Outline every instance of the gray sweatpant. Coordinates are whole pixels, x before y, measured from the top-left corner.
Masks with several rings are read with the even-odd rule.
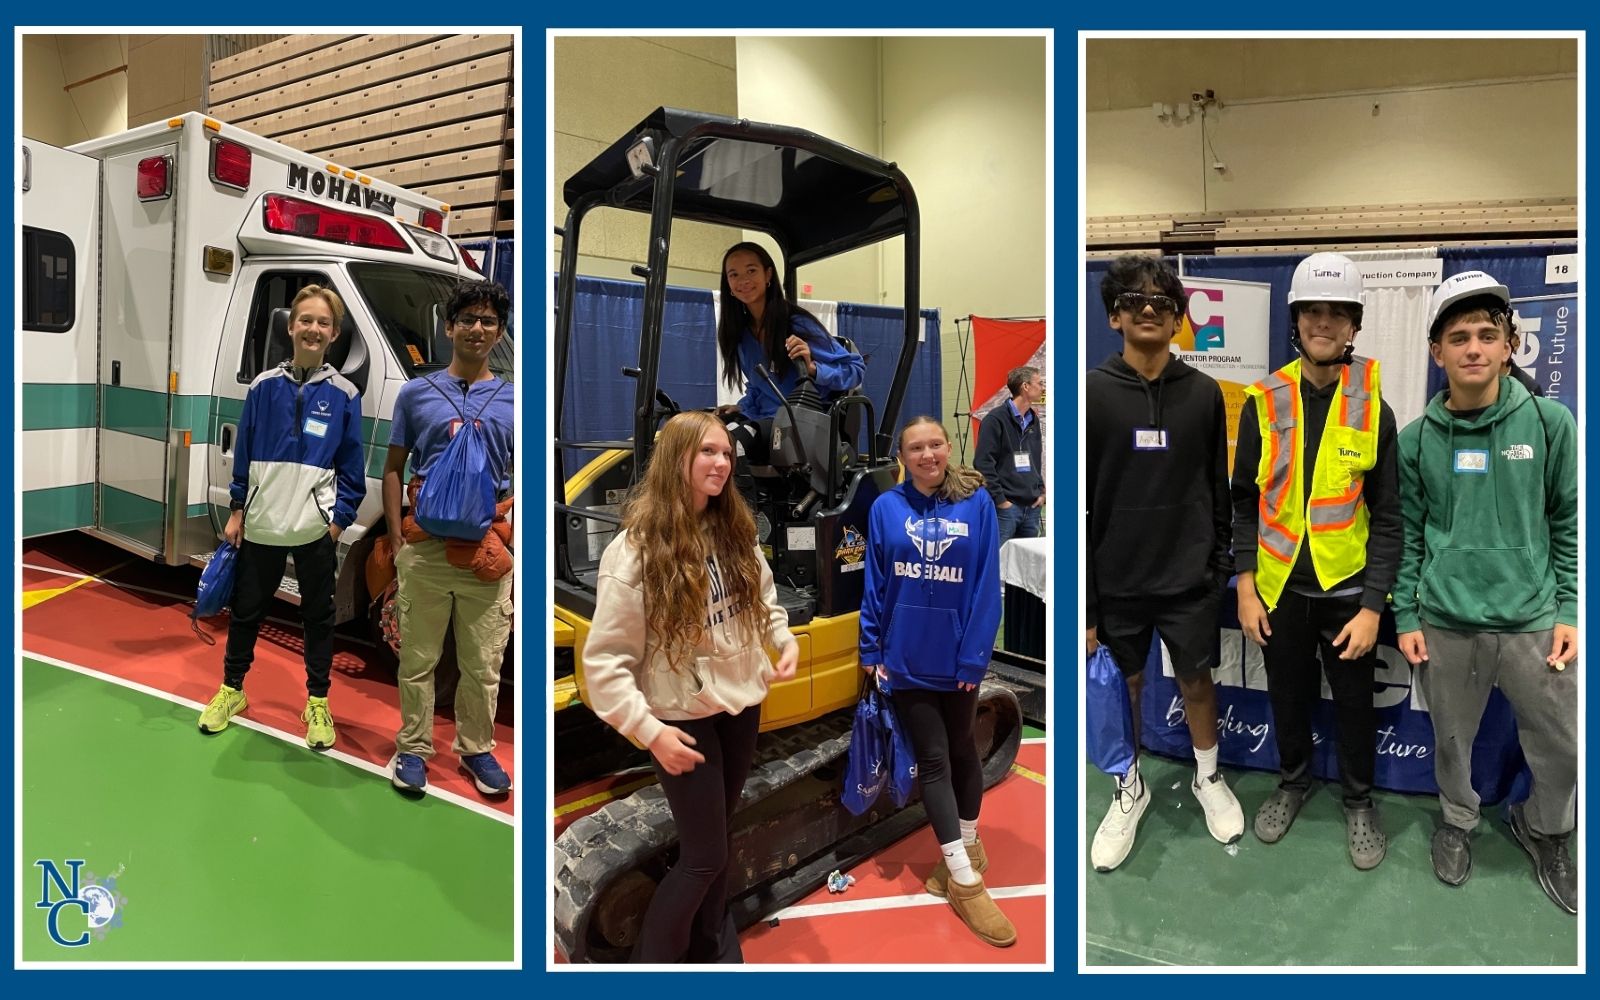
[[[1532,774],[1532,791],[1524,809],[1532,831],[1544,835],[1562,835],[1574,829],[1577,767],[1577,662],[1569,663],[1564,671],[1555,671],[1545,661],[1551,650],[1553,630],[1523,633],[1459,632],[1424,624],[1422,628],[1429,659],[1418,673],[1435,734],[1435,773],[1445,823],[1470,832],[1478,824],[1480,800],[1471,783],[1471,749],[1491,692],[1497,683],[1513,709],[1522,749]]]

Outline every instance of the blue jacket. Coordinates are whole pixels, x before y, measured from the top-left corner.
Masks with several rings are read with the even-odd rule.
[[[907,480],[876,499],[870,513],[864,591],[860,615],[860,660],[863,666],[884,664],[892,687],[953,691],[959,683],[980,683],[987,670],[1001,616],[998,535],[995,507],[987,492],[981,489],[965,500],[954,502],[923,495]]]
[[[817,370],[815,382],[825,400],[850,389],[863,381],[865,370],[864,359],[858,354],[848,351],[809,315],[794,312],[791,316],[791,331],[809,345]],[[758,420],[773,417],[782,404],[782,398],[774,395],[771,388],[755,369],[758,364],[765,366],[785,398],[799,382],[800,365],[792,365],[787,374],[778,375],[764,348],[751,331],[746,330],[740,342],[738,353],[740,367],[747,384],[746,391],[738,403],[739,410],[749,419]]]
[[[288,362],[260,374],[248,390],[238,428],[230,496],[234,507],[244,509],[244,538],[259,544],[294,546],[310,542],[327,532],[330,522],[345,528],[352,524],[367,490],[361,436],[360,396],[355,386],[326,364],[309,375],[303,385],[294,383]]]

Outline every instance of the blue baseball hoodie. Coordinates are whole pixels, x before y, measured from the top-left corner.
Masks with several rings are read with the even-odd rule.
[[[961,502],[926,496],[907,480],[878,498],[870,511],[864,591],[860,615],[860,659],[863,666],[885,665],[892,687],[952,691],[961,683],[979,684],[986,673],[1001,615],[997,519],[992,499],[983,488]]]
[[[238,427],[230,497],[234,508],[245,510],[243,534],[252,543],[292,547],[316,540],[333,523],[347,529],[353,522],[366,492],[359,390],[328,364],[308,373],[304,383],[294,382],[290,361],[258,375],[247,394]]]

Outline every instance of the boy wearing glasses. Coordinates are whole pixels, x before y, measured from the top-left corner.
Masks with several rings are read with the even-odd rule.
[[[1182,697],[1197,764],[1191,790],[1203,808],[1209,833],[1224,845],[1239,840],[1244,829],[1242,809],[1217,768],[1217,708],[1211,672],[1218,662],[1220,604],[1231,569],[1229,553],[1231,526],[1224,402],[1218,383],[1173,354],[1170,347],[1188,299],[1179,277],[1159,258],[1127,253],[1113,261],[1100,288],[1110,324],[1123,338],[1123,351],[1110,356],[1086,378],[1087,566],[1086,591],[1087,651],[1105,643],[1126,680],[1132,705],[1137,749],[1144,665],[1156,630],[1167,648]],[[1151,795],[1136,762],[1116,786],[1112,803],[1093,840],[1090,858],[1096,870],[1111,871],[1125,860]]]
[[[1349,856],[1356,869],[1372,870],[1385,858],[1387,841],[1372,794],[1375,773],[1377,717],[1373,699],[1378,625],[1398,569],[1402,538],[1393,411],[1382,397],[1378,362],[1352,352],[1362,319],[1363,276],[1356,263],[1339,254],[1317,252],[1297,265],[1290,287],[1291,341],[1300,357],[1249,388],[1240,421],[1233,486],[1238,615],[1243,633],[1263,649],[1280,764],[1280,784],[1255,815],[1253,827],[1262,843],[1276,843],[1287,833],[1312,785],[1313,717],[1325,674],[1335,705],[1338,759]]]
[[[404,792],[421,792],[426,786],[426,760],[433,755],[434,673],[448,628],[453,624],[460,679],[455,700],[456,734],[453,748],[481,794],[499,796],[510,792],[511,780],[493,754],[493,733],[502,658],[512,625],[511,574],[488,580],[448,560],[445,541],[402,529],[403,474],[409,461],[415,473],[413,488],[426,479],[465,419],[473,419],[482,433],[499,500],[510,496],[514,440],[514,386],[491,373],[488,357],[503,335],[509,311],[509,296],[497,283],[479,280],[459,283],[446,306],[447,334],[452,344],[452,359],[445,370],[408,381],[395,400],[391,440],[383,476],[383,503],[389,539],[395,553],[399,588],[396,600],[401,638],[399,681],[402,723],[391,768],[393,785]]]

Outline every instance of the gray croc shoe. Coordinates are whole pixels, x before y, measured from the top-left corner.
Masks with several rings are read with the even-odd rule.
[[[1285,789],[1280,787],[1273,792],[1256,813],[1253,826],[1256,835],[1261,842],[1269,844],[1278,842],[1287,832],[1302,806],[1306,793],[1301,791]]]
[[[1349,852],[1353,865],[1360,870],[1370,870],[1378,866],[1386,856],[1387,840],[1376,806],[1369,806],[1345,809]]]

